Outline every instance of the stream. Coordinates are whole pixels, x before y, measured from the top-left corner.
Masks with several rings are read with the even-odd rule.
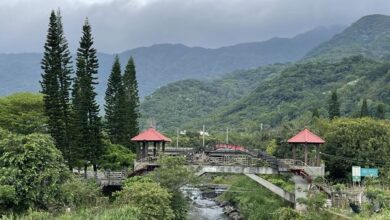
[[[199,188],[187,186],[182,188],[183,193],[190,199],[190,206],[188,214],[188,219],[191,220],[228,220],[229,218],[223,213],[223,208],[218,205],[209,194],[203,193]],[[214,194],[218,195],[221,193],[216,190]]]
[[[190,198],[190,205],[188,215],[188,220],[228,220],[229,218],[223,213],[223,208],[218,205],[213,199],[209,197],[198,188],[194,187],[186,186],[187,187],[182,187],[182,191],[186,197]],[[221,193],[216,190],[215,193],[217,194]]]

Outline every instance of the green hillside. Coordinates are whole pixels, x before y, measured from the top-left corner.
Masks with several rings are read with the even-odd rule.
[[[268,65],[254,70],[240,71],[235,72],[218,79],[205,81],[193,80],[185,80],[172,83],[157,90],[151,95],[146,97],[141,106],[142,113],[142,125],[146,126],[147,119],[154,118],[160,128],[171,131],[196,118],[201,118],[210,113],[226,108],[230,103],[234,102],[247,95],[257,87],[258,83],[269,76],[277,73],[287,66],[282,64],[277,64],[273,65]]]
[[[326,117],[328,100],[331,91],[337,89],[341,105],[341,115],[358,115],[363,98],[368,98],[369,108],[374,115],[376,107],[379,103],[385,103],[388,110],[390,102],[390,63],[366,58],[359,56],[353,56],[334,63],[316,61],[291,65],[283,69],[284,65],[274,65],[250,71],[233,73],[222,79],[211,81],[200,81],[192,80],[180,81],[163,87],[147,98],[142,105],[142,110],[145,118],[152,117],[156,120],[160,129],[171,132],[177,128],[186,129],[194,129],[199,128],[204,124],[211,129],[215,129],[229,127],[238,130],[254,131],[260,129],[262,123],[264,128],[278,126],[281,122],[295,119],[307,111],[318,109],[321,115]]]
[[[361,18],[349,27],[339,34],[336,35],[330,40],[321,44],[309,52],[305,57],[307,59],[316,59],[337,60],[343,57],[354,55],[362,55],[373,58],[381,58],[389,55],[390,47],[390,16],[382,15],[370,15]]]
[[[209,127],[224,126],[243,128],[251,130],[259,130],[261,123],[266,126],[277,126],[283,121],[291,120],[299,116],[306,111],[311,111],[318,108],[323,116],[327,116],[326,108],[331,91],[337,89],[341,105],[341,111],[342,115],[357,115],[360,110],[361,100],[367,97],[371,109],[375,109],[377,104],[382,102],[386,104],[390,104],[390,63],[363,58],[362,56],[348,57],[336,63],[316,62],[310,62],[303,64],[296,64],[285,69],[278,75],[262,82],[256,89],[247,96],[220,112],[215,112],[207,117],[208,121],[206,123]],[[187,126],[199,126],[203,121],[197,120],[197,123],[191,122]]]
[[[327,116],[327,102],[331,91],[337,89],[341,103],[341,110],[343,115],[358,115],[361,103],[364,98],[368,99],[371,109],[375,109],[378,103],[390,104],[390,81],[389,62],[381,61],[390,51],[390,16],[378,15],[371,15],[363,17],[339,34],[310,52],[302,62],[287,66],[270,66],[253,70],[234,73],[220,79],[211,81],[199,81],[193,80],[181,81],[170,84],[158,90],[142,104],[142,110],[145,118],[152,117],[157,121],[161,129],[172,131],[179,127],[184,129],[199,128],[204,124],[210,129],[230,127],[236,130],[254,131],[263,128],[278,126],[281,122],[294,119],[306,112],[318,109],[323,116]],[[272,68],[272,72],[266,69]]]

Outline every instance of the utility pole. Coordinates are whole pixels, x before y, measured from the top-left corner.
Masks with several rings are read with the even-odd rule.
[[[202,137],[203,135],[203,147],[205,147],[205,125],[203,125],[203,130],[202,135],[203,133]]]
[[[226,144],[230,143],[229,142],[229,128],[226,128]]]
[[[176,148],[178,148],[179,140],[179,130],[177,127],[177,133],[176,144]]]

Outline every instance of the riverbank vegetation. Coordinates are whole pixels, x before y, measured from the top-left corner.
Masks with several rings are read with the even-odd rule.
[[[212,183],[217,184],[225,184],[230,185],[229,190],[225,192],[217,198],[221,201],[226,201],[237,208],[242,216],[246,219],[254,220],[257,219],[259,220],[264,219],[271,219],[273,212],[282,207],[291,207],[292,205],[271,192],[252,180],[247,177],[243,175],[222,175],[216,176],[211,180]]]

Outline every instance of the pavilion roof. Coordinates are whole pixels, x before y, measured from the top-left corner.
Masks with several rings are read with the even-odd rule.
[[[301,131],[296,135],[288,140],[288,143],[292,143],[315,144],[322,144],[326,142],[318,136],[313,133],[307,129],[305,129]]]
[[[153,141],[162,142],[171,142],[171,139],[168,138],[163,135],[153,128],[149,128],[131,139],[131,141],[142,142],[144,141],[149,142],[155,142]]]

